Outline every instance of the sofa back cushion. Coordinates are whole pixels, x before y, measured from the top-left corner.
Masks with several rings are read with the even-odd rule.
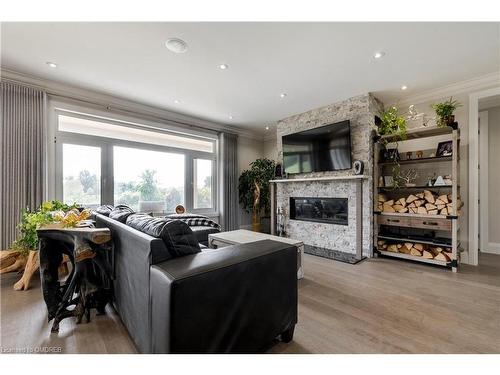
[[[116,220],[122,223],[125,223],[129,215],[133,214],[134,213],[133,209],[126,205],[118,205],[111,210],[108,216],[112,219]]]
[[[127,217],[126,225],[154,237],[162,239],[167,249],[172,257],[178,257],[197,253],[201,251],[197,240],[190,227],[186,224],[178,220],[157,217],[153,217],[143,214],[132,214]]]

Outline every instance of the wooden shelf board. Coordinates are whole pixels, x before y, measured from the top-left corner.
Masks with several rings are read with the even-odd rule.
[[[442,247],[452,248],[452,244],[439,243],[431,241],[412,239],[403,237],[399,237],[382,235],[378,234],[378,238],[387,240],[403,242],[419,243]]]
[[[436,215],[422,214],[396,213],[380,212],[376,212],[380,215],[385,216],[394,216],[409,217],[426,218],[431,219],[436,218],[443,219],[447,219],[448,217],[444,215]]]
[[[283,183],[306,182],[323,181],[346,180],[353,180],[368,179],[370,176],[362,175],[347,175],[345,176],[325,176],[321,177],[299,178],[292,178],[272,180],[268,182],[277,183]]]
[[[391,161],[379,162],[378,166],[398,164],[396,163],[398,163],[402,165],[405,164],[425,163],[438,162],[447,162],[452,161],[452,156],[443,156],[441,157],[429,157],[417,159],[411,159],[399,160],[398,162],[394,161]]]
[[[376,187],[380,190],[390,191],[393,190],[416,189],[422,190],[420,189],[428,190],[439,189],[446,188],[444,189],[449,189],[453,188],[453,185],[446,185],[430,186],[422,185],[420,186],[403,186],[395,188],[393,187]],[[459,188],[459,186],[456,187]]]
[[[413,129],[407,129],[406,140],[408,140],[435,136],[448,134],[452,134],[453,130],[452,128],[447,126],[441,127],[434,126],[432,127],[421,127]],[[381,140],[385,140],[390,142],[398,138],[393,135],[385,135],[381,136]]]
[[[440,261],[433,259],[428,259],[421,257],[409,255],[401,253],[398,253],[381,250],[376,250],[380,253],[385,256],[386,256],[403,259],[424,263],[433,264],[441,266],[450,266],[448,265],[452,262],[446,262]]]

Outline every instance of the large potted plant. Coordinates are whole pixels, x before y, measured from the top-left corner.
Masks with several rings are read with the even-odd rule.
[[[260,158],[250,164],[250,169],[243,172],[239,178],[239,201],[242,206],[247,212],[252,213],[252,230],[259,232],[261,229],[261,217],[263,213],[268,214],[270,210],[269,181],[273,178],[276,164],[275,161],[265,158]]]
[[[440,127],[449,126],[453,124],[455,120],[454,117],[454,111],[458,108],[462,106],[462,104],[450,97],[450,99],[444,102],[432,104],[431,106],[434,110],[436,114],[437,120],[437,125]]]

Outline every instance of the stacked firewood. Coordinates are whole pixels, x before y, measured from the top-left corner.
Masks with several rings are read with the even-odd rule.
[[[401,253],[414,256],[421,257],[428,259],[433,259],[445,262],[451,261],[452,257],[451,249],[438,246],[428,245],[419,243],[403,242],[389,242],[385,240],[380,239],[377,243],[378,250],[397,253]]]
[[[456,203],[457,205],[458,214],[460,214],[460,209],[463,205],[459,197],[456,202],[452,202],[452,194],[447,194],[439,195],[426,189],[423,192],[407,195],[396,200],[390,199],[386,195],[382,193],[378,195],[378,211],[386,213],[408,213],[413,214],[444,215],[450,215],[453,211],[453,205]]]

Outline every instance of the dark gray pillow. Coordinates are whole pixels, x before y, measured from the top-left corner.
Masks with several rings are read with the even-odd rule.
[[[100,214],[105,216],[109,216],[109,215],[114,208],[112,205],[102,205],[95,209],[95,213],[96,212]]]
[[[126,222],[128,216],[134,213],[133,209],[126,205],[117,205],[109,214],[109,218],[116,220],[122,223]]]
[[[167,249],[172,257],[178,257],[197,253],[201,251],[197,240],[190,227],[181,221],[158,217],[153,217],[143,214],[134,214],[127,216],[126,225],[154,237],[162,239]]]

